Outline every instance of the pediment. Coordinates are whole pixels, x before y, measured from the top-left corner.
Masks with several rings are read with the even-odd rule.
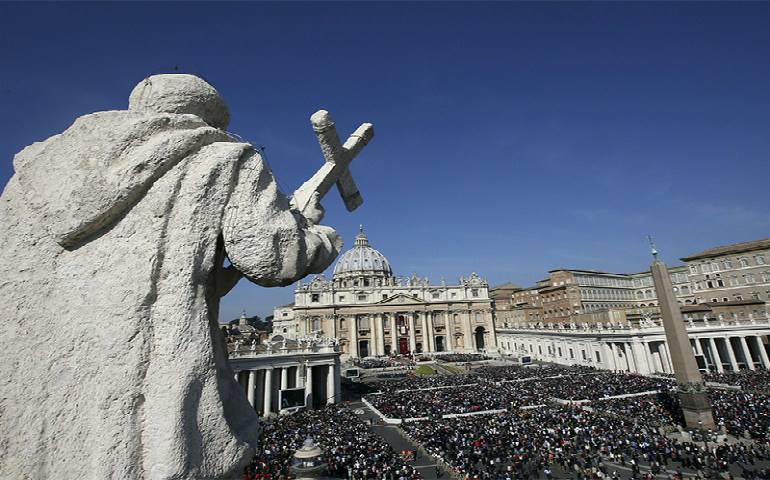
[[[381,301],[376,304],[381,305],[424,305],[428,303],[424,300],[414,296],[406,294],[397,294]]]

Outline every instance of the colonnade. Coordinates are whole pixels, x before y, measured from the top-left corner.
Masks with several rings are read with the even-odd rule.
[[[349,341],[347,350],[350,357],[378,356],[403,353],[407,351],[417,353],[447,351],[478,351],[496,349],[497,343],[490,310],[461,310],[421,311],[402,311],[382,313],[352,314],[348,317],[336,315],[347,320],[347,333],[343,330],[337,332],[337,336],[347,336]]]
[[[539,360],[568,365],[578,364],[612,370],[642,373],[675,373],[664,333],[657,329],[637,329],[636,334],[622,333],[576,333],[565,331],[560,334],[549,331],[538,332],[536,328],[520,331],[506,330],[498,332],[501,353],[511,355],[530,355]],[[770,369],[770,363],[766,343],[770,331],[769,327],[757,330],[736,329],[706,332],[688,332],[694,355],[702,359],[700,366],[715,372],[764,369]]]
[[[310,410],[315,406],[340,402],[341,387],[340,382],[341,376],[339,358],[338,354],[333,357],[308,361],[297,356],[276,357],[248,357],[230,358],[233,367],[235,380],[243,387],[250,404],[261,415],[278,412],[283,409],[293,410],[305,407]],[[297,401],[302,406],[296,405]]]

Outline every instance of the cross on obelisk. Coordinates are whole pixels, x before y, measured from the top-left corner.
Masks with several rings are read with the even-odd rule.
[[[668,347],[677,385],[677,394],[681,402],[686,425],[691,428],[715,429],[715,424],[705,384],[699,371],[680,308],[676,298],[666,264],[657,259],[657,252],[650,236],[648,236],[655,260],[651,266],[651,270],[656,292]]]
[[[311,116],[311,123],[319,141],[326,162],[313,177],[304,183],[293,195],[293,202],[300,211],[304,212],[306,208],[311,208],[336,184],[348,211],[352,211],[362,204],[363,200],[354,182],[348,166],[353,159],[374,135],[373,126],[368,123],[362,124],[342,145],[333,122],[327,111],[321,110]]]

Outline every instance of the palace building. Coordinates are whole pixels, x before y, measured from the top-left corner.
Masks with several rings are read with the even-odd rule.
[[[443,278],[440,284],[432,285],[427,278],[421,279],[415,274],[408,278],[394,276],[389,262],[382,254],[370,246],[367,237],[361,229],[352,248],[341,255],[335,266],[332,280],[326,280],[324,276],[315,276],[307,283],[298,282],[294,303],[274,309],[273,331],[289,338],[315,336],[336,339],[344,357],[357,357],[416,354],[441,352],[486,353],[497,353],[497,342],[494,326],[492,302],[487,281],[474,273],[467,278],[460,278],[458,284],[449,285]]]

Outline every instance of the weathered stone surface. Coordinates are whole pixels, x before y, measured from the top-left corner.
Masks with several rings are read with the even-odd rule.
[[[28,147],[14,157],[15,173],[0,198],[0,353],[0,478],[27,479],[59,478],[76,479],[201,479],[228,476],[249,462],[256,437],[257,417],[233,377],[217,324],[219,299],[242,275],[263,286],[285,285],[328,267],[343,246],[333,229],[316,225],[291,209],[287,197],[279,192],[271,173],[254,149],[225,135],[230,111],[214,89],[194,75],[164,75],[147,78],[131,93],[129,110],[101,112],[81,117],[65,132]],[[226,257],[234,267],[222,268]]]

